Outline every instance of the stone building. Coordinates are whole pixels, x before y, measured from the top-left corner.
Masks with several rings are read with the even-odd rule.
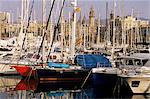
[[[150,41],[150,34],[149,23],[147,20],[139,19],[136,18],[131,16],[122,17],[116,16],[115,21],[115,32],[113,35],[113,25],[114,15],[111,11],[110,16],[110,17],[108,21],[108,25],[106,28],[106,24],[102,23],[104,22],[101,23],[101,20],[95,18],[95,13],[93,5],[90,9],[88,18],[86,20],[86,16],[82,17],[82,13],[77,13],[79,16],[76,23],[76,45],[79,49],[80,48],[83,46],[87,48],[91,48],[93,44],[106,43],[107,41],[111,42],[112,45],[113,43],[113,37],[115,34],[115,44],[121,46],[119,45],[125,44],[130,46],[131,47],[135,47],[135,43],[142,42],[146,42]],[[10,36],[9,35],[10,31],[12,32],[10,33],[15,33],[17,37],[18,32],[19,33],[21,26],[19,22],[15,24],[9,24],[10,22],[10,14],[6,12],[2,13],[1,11],[0,16],[0,37]],[[57,36],[56,40],[61,40],[60,37],[61,31],[63,31],[63,39],[64,45],[69,46],[71,40],[72,30],[71,32],[72,26],[72,21],[74,20],[68,19],[64,20],[64,16],[62,16],[59,25],[56,35]],[[41,22],[31,21],[27,30],[27,32],[32,33],[33,33],[34,36],[42,36],[42,29],[46,27],[45,26],[43,27]],[[47,39],[49,43],[52,39],[53,34],[56,23],[50,23],[47,32],[46,30],[47,34],[46,39]],[[26,31],[26,26],[24,26],[24,31]]]
[[[10,13],[6,12],[0,12],[0,39],[3,39],[3,37],[7,37],[9,34],[10,26],[9,28],[10,22]]]
[[[142,42],[146,42],[148,34],[148,28],[149,22],[146,20],[138,19],[132,16],[127,16],[123,18],[122,18],[118,16],[115,19],[115,34],[114,32],[115,38],[115,44],[121,46],[119,45],[125,44],[131,47],[135,47],[135,43]],[[112,12],[110,15],[109,25],[110,23],[110,41],[113,42],[113,23],[114,17]]]

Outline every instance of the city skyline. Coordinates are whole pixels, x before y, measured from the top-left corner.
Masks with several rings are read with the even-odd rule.
[[[134,16],[138,18],[150,19],[150,1],[148,0],[115,0],[116,2],[116,16],[123,16],[131,15],[133,8],[134,14]],[[82,8],[81,9],[82,15],[83,16],[81,17],[86,16],[87,20],[91,6],[93,6],[95,11],[95,18],[98,18],[100,14],[102,20],[106,18],[106,2],[108,2],[108,18],[110,13],[113,9],[113,0],[77,0],[78,2],[78,7]],[[21,0],[1,0],[0,3],[0,11],[4,11],[8,12],[13,13],[13,20],[15,21],[17,20],[17,16],[20,16],[21,10]],[[39,21],[40,19],[41,21],[42,11],[42,0],[36,0],[34,4],[34,18]],[[70,5],[70,1],[74,1],[72,0],[68,1],[67,0],[65,4],[64,11],[65,19],[67,19],[69,15],[69,12],[72,12],[72,9]],[[58,16],[60,7],[61,7],[61,1],[63,0],[56,0],[56,1],[53,13],[54,12],[58,12],[54,14],[52,15],[54,16]],[[50,2],[51,2],[50,0],[46,0],[46,9],[47,15],[49,14]],[[53,17],[54,21],[56,17]],[[32,0],[28,0],[31,2],[32,2]],[[78,14],[77,14],[78,16],[80,15]]]

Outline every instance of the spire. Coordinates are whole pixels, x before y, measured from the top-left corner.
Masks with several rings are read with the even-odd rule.
[[[95,23],[94,21],[95,19],[94,20],[95,15],[94,8],[95,7],[91,6],[89,14],[89,25],[93,27]]]
[[[82,20],[82,24],[86,24],[86,19],[85,14]]]
[[[90,9],[89,16],[90,17],[94,17],[95,15],[93,4]]]
[[[61,23],[65,23],[64,16],[64,12],[62,10],[61,19]]]
[[[114,18],[114,14],[112,10],[110,14],[110,19],[113,19]]]

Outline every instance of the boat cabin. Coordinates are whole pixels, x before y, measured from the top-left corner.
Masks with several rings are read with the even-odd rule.
[[[149,59],[145,58],[137,57],[128,56],[124,56],[122,57],[117,57],[115,63],[116,63],[116,67],[129,66],[146,66],[149,64],[146,64],[150,62]]]

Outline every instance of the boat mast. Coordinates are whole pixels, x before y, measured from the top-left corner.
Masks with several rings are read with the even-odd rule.
[[[23,29],[25,17],[24,14],[24,9],[25,7],[24,2],[26,1],[22,0],[21,3],[21,16],[20,29],[18,32],[19,32],[17,39],[17,41],[15,49],[17,49],[21,50],[21,47],[23,43],[23,40],[24,36],[25,36],[23,32],[24,28]]]
[[[131,31],[131,48],[133,48],[133,15],[134,11],[133,13],[134,9],[132,9],[131,16],[132,19],[131,24],[131,28],[130,26],[131,30],[130,33]]]
[[[115,43],[115,10],[116,4],[115,0],[113,0],[113,39],[112,52],[111,59],[112,57],[112,63],[114,60],[114,55]],[[113,63],[113,65],[114,65],[114,64]]]
[[[106,44],[109,45],[107,43],[111,42],[110,41],[110,32],[109,34],[110,30],[110,26],[108,20],[108,2],[106,2],[106,36],[107,34],[106,39],[107,39]]]
[[[10,33],[11,35],[10,31],[11,33],[10,29],[11,23],[10,17],[11,19],[11,10],[8,15],[9,16],[8,21],[8,36],[10,39]]]
[[[45,31],[45,25],[46,19],[45,21],[46,17],[46,5],[45,0],[42,0],[42,35],[44,35]],[[42,56],[43,59],[42,60],[44,63],[46,61],[45,50],[45,41],[43,41],[42,52],[43,56],[42,54],[43,58]]]
[[[60,36],[61,40],[61,53],[62,63],[64,61],[63,58],[64,45],[64,26],[65,22],[64,24],[63,14],[63,10],[62,8],[61,19],[61,24],[60,22],[61,26],[61,34],[60,32],[61,38]],[[63,4],[63,0],[62,1],[62,6]]]
[[[54,30],[52,24],[53,26],[52,22],[53,23],[52,19],[53,21],[53,12],[51,12],[50,25],[50,32],[48,44],[53,46],[52,41],[53,43],[53,39],[54,33],[53,32]],[[54,0],[50,0],[50,3],[52,7],[53,1]],[[49,51],[51,48],[48,49],[48,50]]]
[[[70,52],[71,50],[71,34],[70,36],[71,32],[71,16],[69,11],[69,41],[68,45]]]
[[[13,34],[10,34],[14,36],[12,29],[13,27],[13,19],[14,17],[12,12],[11,16],[12,20],[11,19],[11,24],[12,28],[11,26],[11,33]]]
[[[74,8],[73,17],[73,22],[72,26],[73,24],[72,29],[72,35],[71,48],[71,57],[73,63],[74,54],[75,56],[75,48],[76,36],[75,31],[76,33],[76,14],[75,10],[77,6],[77,0],[74,0],[73,4]]]
[[[106,2],[106,31],[108,28],[108,2]]]
[[[125,28],[124,25],[125,18],[124,17],[124,1],[122,1],[122,6],[121,4],[122,8],[121,10],[123,11],[120,12],[122,15],[122,42],[123,52],[125,56],[126,47],[125,44],[126,46],[126,33],[124,29]],[[121,13],[121,12],[122,12],[123,13]]]
[[[87,37],[86,32],[86,23],[83,23],[84,27],[83,25],[83,40],[84,38],[83,43],[83,49],[85,52],[86,48],[86,35]],[[85,16],[84,17],[85,19]]]
[[[99,13],[98,24],[98,30],[97,41],[97,45],[100,44],[101,40],[99,39],[101,38],[100,31],[100,15]]]
[[[23,0],[22,0],[22,4],[21,15],[21,28],[20,32],[23,33],[23,24],[24,12],[24,4]]]

